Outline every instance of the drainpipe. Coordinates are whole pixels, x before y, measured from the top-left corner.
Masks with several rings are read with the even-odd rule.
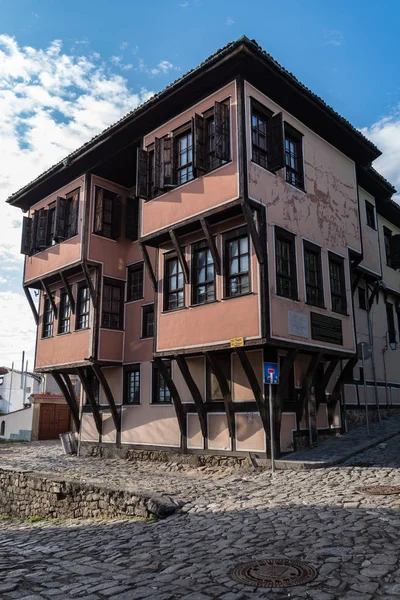
[[[23,396],[23,405],[25,408],[26,393],[27,379],[28,363],[28,359],[26,362],[24,377]]]
[[[10,412],[11,403],[12,389],[13,378],[14,368],[14,363],[13,361],[12,365],[10,383],[9,395],[8,406],[8,412]]]

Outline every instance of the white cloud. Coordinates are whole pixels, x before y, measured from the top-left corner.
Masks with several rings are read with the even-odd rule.
[[[234,24],[235,22],[231,17],[227,17],[226,21],[225,22],[226,25],[230,26]]]
[[[372,125],[361,130],[363,134],[376,144],[382,152],[382,156],[374,162],[374,167],[399,191],[394,198],[400,204],[400,105],[399,111],[392,115],[381,119]]]
[[[122,42],[121,42],[119,47],[121,51],[122,50],[123,50],[127,48],[129,44],[128,42],[124,41]]]
[[[142,88],[134,94],[123,76],[111,72],[110,66],[103,63],[99,54],[93,53],[87,56],[63,53],[61,40],[55,40],[46,48],[21,47],[14,38],[7,35],[0,35],[0,279],[0,283],[4,284],[5,273],[12,271],[22,279],[22,257],[20,253],[20,242],[22,213],[4,202],[7,197],[127,113],[151,96],[152,92]],[[35,338],[33,320],[27,301],[17,286],[9,292],[0,291],[0,364],[10,364],[11,356],[25,349],[32,365]],[[89,42],[85,39],[76,41],[85,48]]]
[[[151,75],[165,74],[172,70],[176,68],[172,63],[166,60],[164,60],[159,63],[158,64],[156,68],[152,68],[150,71]]]
[[[185,8],[189,6],[189,2],[187,1],[183,2],[178,5],[183,8]]]
[[[324,30],[323,34],[325,39],[324,45],[342,46],[343,40],[344,40],[342,32],[339,30]]]

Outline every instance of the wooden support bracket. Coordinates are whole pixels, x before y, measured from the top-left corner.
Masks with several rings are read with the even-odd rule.
[[[309,393],[313,378],[319,363],[323,356],[323,352],[318,352],[320,353],[313,354],[307,369],[300,394],[299,400],[297,408],[297,417],[299,423],[301,420]]]
[[[284,357],[279,376],[279,383],[276,389],[274,403],[274,425],[275,437],[276,455],[279,456],[281,451],[280,448],[280,439],[282,415],[284,400],[284,390],[293,367],[298,353],[298,349],[292,347]]]
[[[102,421],[100,413],[99,408],[94,398],[93,391],[90,386],[90,383],[87,377],[84,367],[77,367],[76,370],[81,382],[90,406],[91,407],[97,430],[100,436],[102,433]]]
[[[97,308],[98,302],[98,295],[93,284],[87,264],[85,260],[82,260],[82,263],[81,263],[86,282],[89,288],[90,294],[94,308]]]
[[[215,241],[214,237],[212,234],[210,226],[208,220],[204,218],[200,218],[200,223],[209,248],[214,262],[214,267],[217,274],[221,276],[221,261],[220,257]]]
[[[186,360],[183,355],[176,355],[174,358],[181,372],[187,386],[193,399],[199,419],[200,424],[203,437],[207,439],[208,435],[207,426],[207,418],[204,403],[199,389],[191,374]]]
[[[321,399],[317,398],[317,409],[321,401],[322,397],[326,397],[325,396],[326,389],[333,374],[336,368],[339,363],[340,359],[339,357],[333,357],[330,362],[324,373],[319,391],[321,395]]]
[[[328,419],[330,426],[333,421],[333,416],[336,404],[342,392],[345,382],[352,376],[353,370],[355,366],[358,362],[358,357],[350,358],[340,374],[337,380],[328,403]]]
[[[146,269],[149,276],[152,287],[154,292],[157,292],[157,283],[153,268],[151,262],[148,252],[147,248],[144,243],[140,243],[140,248]]]
[[[54,379],[61,391],[70,409],[72,417],[74,421],[76,429],[79,433],[80,428],[79,409],[76,401],[75,394],[72,396],[68,387],[59,372],[53,372],[52,375]]]
[[[54,316],[57,320],[57,313],[58,315],[57,306],[55,302],[53,294],[51,292],[49,287],[47,283],[44,279],[41,279],[41,283],[43,288],[44,289],[53,309]]]
[[[169,230],[169,234],[171,241],[173,245],[179,261],[183,272],[185,284],[189,283],[189,270],[187,262],[175,233],[173,230]]]
[[[165,365],[163,360],[159,357],[154,357],[154,361],[158,368],[170,392],[173,402],[178,422],[182,436],[186,437],[186,420],[180,396],[178,391]]]
[[[24,287],[23,289],[31,309],[35,322],[36,326],[38,326],[39,320],[39,315],[31,295],[28,287]]]
[[[268,411],[265,402],[264,396],[255,372],[243,347],[236,347],[236,353],[248,380],[254,396],[266,436],[269,437],[269,422]]]
[[[219,364],[217,358],[209,351],[205,351],[205,355],[210,366],[218,382],[222,394],[228,425],[229,434],[232,441],[232,448],[234,442],[235,434],[234,413],[231,392],[227,381]]]
[[[75,313],[75,301],[70,284],[67,277],[66,276],[63,272],[60,272],[60,276],[64,286],[69,299],[71,310],[74,315]]]
[[[116,407],[113,395],[103,372],[101,368],[98,364],[93,364],[92,367],[95,375],[104,392],[111,411],[112,418],[117,431],[120,431],[120,421],[119,414]]]
[[[266,260],[266,250],[263,246],[261,239],[256,227],[253,216],[252,210],[247,202],[242,202],[241,205],[242,210],[252,241],[257,257],[259,264],[264,264]]]

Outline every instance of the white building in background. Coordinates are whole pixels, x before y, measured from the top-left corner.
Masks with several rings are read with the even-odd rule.
[[[7,413],[14,412],[24,408],[24,405],[29,404],[29,395],[42,392],[42,376],[29,372],[23,373],[19,370],[6,367],[0,367],[0,412]]]

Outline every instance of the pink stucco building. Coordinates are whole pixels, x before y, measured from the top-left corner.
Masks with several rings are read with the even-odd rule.
[[[398,339],[400,283],[400,209],[390,198],[396,190],[369,166],[381,154],[377,148],[252,41],[242,37],[211,56],[200,65],[17,192],[7,201],[26,212],[21,250],[25,254],[24,289],[35,313],[29,289],[41,290],[35,370],[53,373],[68,402],[83,442],[199,453],[253,453],[261,457],[269,453],[269,418],[263,384],[263,362],[280,363],[280,384],[274,387],[274,421],[277,453],[287,452],[344,427],[345,417],[356,413],[364,401],[362,384],[367,377],[370,406],[388,409],[400,402],[400,378],[397,353],[389,350],[389,342]],[[358,341],[374,341],[375,352],[366,373],[360,372],[356,352]],[[69,378],[78,373],[84,393],[78,402]]]

